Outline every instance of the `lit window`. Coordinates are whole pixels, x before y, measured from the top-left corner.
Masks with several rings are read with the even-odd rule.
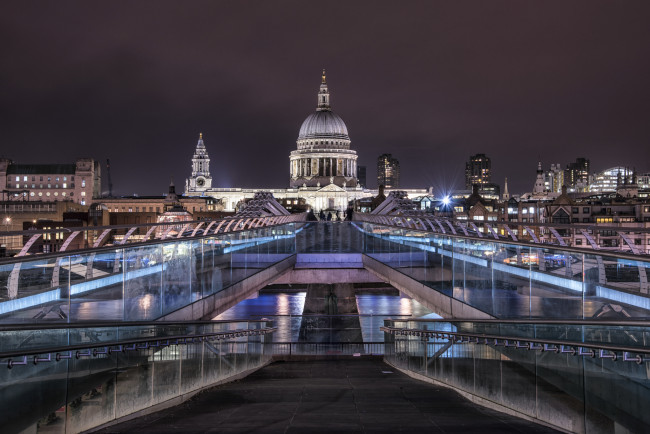
[[[25,177],[24,175],[23,180],[25,183],[28,179],[28,177],[26,176]]]
[[[64,176],[63,179],[63,181],[67,181],[67,177]]]
[[[60,181],[60,177],[56,177],[56,182],[59,182]]]
[[[522,209],[522,214],[527,214],[527,209],[525,208]]]
[[[84,187],[86,186],[86,183],[85,179],[82,179],[82,182],[81,186]]]
[[[62,192],[62,196],[65,197],[66,196],[66,192]]]
[[[32,192],[31,191],[30,196],[34,197],[32,196],[35,196],[35,194],[36,193]]]
[[[128,212],[132,212],[133,211],[131,207],[129,207],[128,210]]]
[[[534,213],[534,207],[530,207],[529,210],[529,211],[531,214]]]
[[[54,192],[54,196],[58,196],[58,192]]]
[[[50,196],[50,192],[47,192],[46,195],[48,198]]]
[[[16,176],[16,182],[19,182],[20,181],[20,177],[18,176]]]
[[[86,204],[85,200],[82,200],[81,203],[81,205],[85,205]]]
[[[62,186],[62,188],[65,188],[63,189],[67,188],[67,184],[65,183],[63,183]]]
[[[41,192],[39,192],[38,195],[40,197],[42,197],[43,193]]]
[[[86,196],[86,192],[84,191],[82,191],[81,194],[82,197],[85,197]]]

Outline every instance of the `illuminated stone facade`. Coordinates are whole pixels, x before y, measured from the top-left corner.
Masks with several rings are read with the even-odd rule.
[[[344,188],[357,186],[357,158],[356,151],[350,149],[351,142],[346,125],[341,118],[331,110],[329,90],[326,81],[325,71],[323,71],[322,80],[318,94],[318,103],[316,112],[309,115],[302,124],[297,141],[297,149],[290,154],[290,187],[319,187],[332,184]]]

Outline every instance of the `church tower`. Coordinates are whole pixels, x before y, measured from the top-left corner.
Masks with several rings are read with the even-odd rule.
[[[203,141],[202,133],[200,133],[199,138],[192,160],[192,171],[191,178],[188,179],[186,185],[186,190],[192,192],[200,192],[210,188],[212,180],[209,169],[210,159]]]

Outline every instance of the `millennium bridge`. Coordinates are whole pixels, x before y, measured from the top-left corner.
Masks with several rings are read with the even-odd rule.
[[[417,379],[452,388],[475,403],[559,430],[575,432],[642,432],[650,429],[650,345],[648,275],[650,260],[620,227],[610,231],[621,240],[616,249],[603,248],[596,239],[599,228],[499,222],[465,222],[439,218],[357,214],[352,221],[317,222],[301,214],[126,226],[90,227],[0,233],[0,237],[22,240],[18,255],[0,260],[0,424],[5,432],[79,432],[100,428],[183,402],[203,390],[250,374],[274,361],[379,357],[393,368]],[[296,317],[247,318],[211,322],[212,318],[276,282],[306,284],[322,310]],[[366,318],[343,308],[353,282],[384,281],[441,316],[440,320],[408,317]],[[40,239],[53,236],[63,241],[57,253],[34,254],[33,248]],[[581,231],[590,241],[588,246],[567,246],[562,235],[566,231]],[[382,338],[366,339],[360,332],[361,324],[374,328]],[[297,327],[299,334],[286,333],[286,327]]]

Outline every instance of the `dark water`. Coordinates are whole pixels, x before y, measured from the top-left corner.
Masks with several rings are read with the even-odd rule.
[[[262,294],[256,297],[247,299],[213,319],[218,320],[227,320],[257,318],[266,318],[273,319],[278,330],[275,334],[274,340],[279,342],[298,341],[301,327],[306,327],[302,315],[305,301],[306,292],[284,293]],[[381,295],[356,295],[357,307],[360,315],[359,322],[364,342],[383,342],[383,333],[379,329],[385,318],[410,317],[441,318],[414,300],[403,296]]]

